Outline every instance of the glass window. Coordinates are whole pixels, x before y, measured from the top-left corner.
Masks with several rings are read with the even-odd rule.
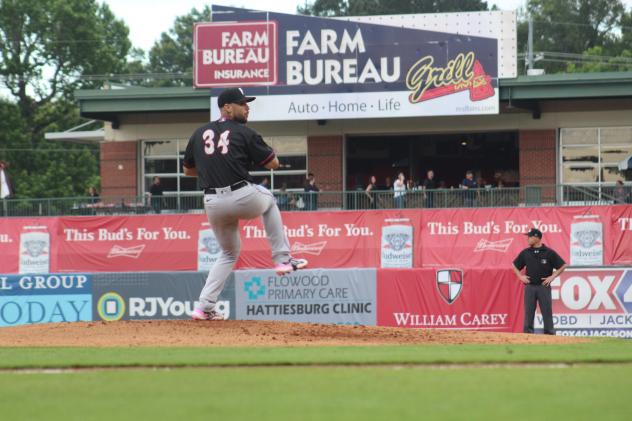
[[[617,164],[632,155],[632,142],[628,145],[616,146],[602,146],[601,153],[601,162],[604,164]]]
[[[173,140],[162,140],[158,141],[147,141],[143,142],[143,156],[154,156],[158,155],[165,156],[176,156],[177,152],[177,141]]]
[[[188,139],[178,139],[176,140],[144,140],[142,145],[144,192],[148,192],[154,175],[160,175],[165,191],[171,192],[186,191],[200,191],[197,177],[188,177],[183,174],[181,167]],[[303,136],[283,136],[277,137],[263,138],[273,148],[279,157],[281,167],[273,172],[260,166],[251,171],[251,175],[255,178],[255,182],[259,183],[263,177],[268,177],[270,182],[277,190],[285,181],[290,189],[303,189],[307,171],[307,138]]]
[[[153,174],[157,173],[162,174],[167,173],[171,173],[175,174],[178,173],[178,168],[177,159],[169,159],[163,158],[159,159],[149,158],[145,158],[145,174]]]
[[[563,162],[574,162],[599,163],[599,157],[598,146],[594,146],[584,147],[567,147],[563,149],[563,153],[562,158]]]
[[[307,156],[307,138],[303,136],[288,136],[268,137],[264,136],[263,139],[279,156],[298,155]]]
[[[561,179],[564,184],[585,184],[597,186],[612,187],[617,180],[630,180],[630,171],[618,171],[618,164],[632,155],[632,127],[607,127],[603,128],[560,129],[560,152],[562,160],[561,169]]]
[[[602,128],[600,131],[600,139],[602,144],[632,145],[632,127],[616,127],[614,128]]]
[[[279,174],[275,174],[274,181],[274,189],[275,191],[281,188],[285,182],[287,189],[304,189],[306,178],[306,174],[285,174],[287,175]]]
[[[617,168],[619,167],[603,167],[602,170],[602,183],[615,183],[619,180],[626,181],[632,181],[632,170],[626,170],[622,171]]]
[[[598,142],[598,128],[566,128],[561,130],[561,140],[563,145],[596,145]]]
[[[200,190],[197,177],[190,177],[184,176],[180,178],[180,190],[183,191],[196,191]]]
[[[563,179],[565,184],[580,183],[598,183],[598,171],[597,166],[579,166],[563,165]]]
[[[165,192],[177,192],[178,190],[177,185],[178,181],[177,177],[160,177],[160,182]],[[150,189],[153,182],[153,176],[145,176],[145,191],[150,193]]]

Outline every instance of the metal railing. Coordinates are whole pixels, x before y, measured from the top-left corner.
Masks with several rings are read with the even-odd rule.
[[[318,193],[296,191],[284,192],[274,191],[279,208],[284,211],[347,210],[445,208],[520,207],[531,206],[607,205],[632,202],[632,186],[625,186],[623,193],[614,187],[571,186],[565,185],[542,185],[508,188],[411,190],[396,198],[394,191],[373,191],[368,195],[364,190],[350,191],[322,191]],[[117,215],[171,213],[203,213],[203,196],[199,191],[154,197],[102,197],[98,199],[83,197],[33,199],[10,199],[0,200],[0,216],[59,216],[82,215]]]

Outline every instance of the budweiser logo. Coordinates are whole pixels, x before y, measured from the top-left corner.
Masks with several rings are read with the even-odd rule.
[[[507,251],[513,240],[513,237],[508,239],[495,241],[490,241],[483,239],[479,240],[473,252],[481,252],[486,250],[499,252],[503,253],[507,252]]]
[[[122,257],[127,257],[137,259],[139,258],[146,245],[142,244],[144,245],[140,245],[132,247],[123,247],[116,245],[114,245],[107,255],[107,258]]]
[[[291,248],[291,252],[294,254],[301,254],[320,255],[327,243],[327,241],[320,242],[309,244],[305,244],[298,242],[294,243]]]

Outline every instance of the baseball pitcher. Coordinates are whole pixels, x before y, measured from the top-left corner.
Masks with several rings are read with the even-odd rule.
[[[188,142],[183,162],[185,175],[198,176],[204,192],[204,205],[207,216],[221,249],[221,255],[211,269],[199,298],[199,305],[193,312],[192,317],[196,320],[220,320],[224,318],[215,310],[216,302],[240,253],[239,220],[252,219],[262,216],[264,225],[272,251],[272,258],[277,274],[282,275],[306,267],[308,263],[305,259],[295,259],[290,256],[289,242],[284,232],[281,215],[271,192],[263,187],[254,185],[248,171],[251,162],[269,169],[278,169],[279,161],[274,152],[255,131],[245,126],[249,113],[249,103],[256,97],[246,97],[240,88],[231,88],[223,91],[217,99],[221,114],[221,119],[206,124],[195,131]]]

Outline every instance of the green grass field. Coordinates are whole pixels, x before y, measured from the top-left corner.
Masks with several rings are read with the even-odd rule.
[[[143,420],[148,419],[221,420],[316,420],[483,419],[620,420],[629,419],[632,413],[632,340],[594,340],[589,343],[566,345],[446,345],[366,347],[271,348],[0,348],[0,420],[92,420]],[[104,367],[83,371],[39,370],[71,367]]]

